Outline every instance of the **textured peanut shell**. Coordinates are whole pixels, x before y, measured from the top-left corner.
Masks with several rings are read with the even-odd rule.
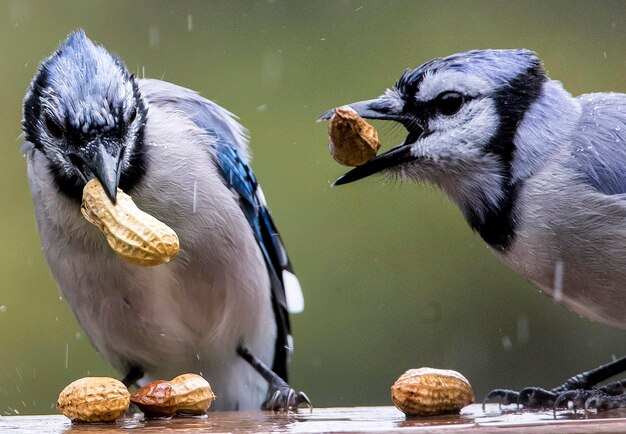
[[[128,195],[121,190],[117,189],[117,203],[113,205],[98,180],[94,178],[87,183],[83,191],[83,200],[81,208],[81,212],[86,219],[100,229],[106,237],[108,243],[115,253],[128,262],[139,265],[150,266],[167,263],[175,257],[179,250],[179,240],[177,234],[165,224],[139,209]]]
[[[146,416],[155,417],[167,417],[179,414],[200,415],[205,414],[212,402],[216,398],[208,382],[201,376],[194,374],[183,374],[169,381],[161,380],[154,381],[137,390],[130,398],[133,403],[138,406]]]
[[[376,129],[357,114],[353,109],[348,106],[334,108],[334,113],[329,122],[329,149],[332,156],[338,163],[348,166],[358,166],[363,164],[375,156],[380,146]]]
[[[470,383],[457,371],[428,368],[410,369],[400,377],[391,388],[392,400],[397,407],[408,416],[422,416],[458,412],[464,407],[474,402],[474,395]]]
[[[124,415],[130,404],[130,394],[122,382],[113,378],[105,377],[86,377],[77,380],[65,387],[59,395],[56,406],[61,413],[75,422],[112,422]]]

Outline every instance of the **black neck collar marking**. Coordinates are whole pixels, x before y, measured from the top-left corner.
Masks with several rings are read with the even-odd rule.
[[[484,200],[477,204],[475,208],[483,207],[482,219],[479,213],[469,211],[467,218],[470,225],[492,248],[501,251],[506,251],[514,240],[517,227],[514,206],[520,188],[523,184],[523,180],[513,182],[511,166],[515,151],[514,137],[517,129],[531,105],[539,98],[544,83],[547,79],[538,61],[525,71],[514,78],[508,86],[500,90],[495,96],[496,110],[501,122],[498,131],[485,148],[486,153],[495,154],[500,159],[503,178],[501,187],[503,195],[496,207],[488,203]]]

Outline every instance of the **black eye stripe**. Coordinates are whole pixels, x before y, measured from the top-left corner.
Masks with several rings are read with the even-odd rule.
[[[437,105],[437,98],[446,93],[458,93],[447,91],[441,93],[435,98],[426,102],[413,100],[407,100],[403,109],[405,112],[414,114],[416,120],[422,127],[427,124],[428,120],[442,114],[446,115],[440,111]],[[462,103],[459,107],[459,109],[464,105],[478,97],[472,96],[473,97],[458,94],[462,96]]]

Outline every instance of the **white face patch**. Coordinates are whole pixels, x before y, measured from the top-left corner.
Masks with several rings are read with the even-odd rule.
[[[426,73],[417,93],[415,96],[417,101],[426,102],[435,99],[439,94],[449,91],[454,91],[470,97],[487,94],[493,89],[484,78],[464,72],[447,70],[448,71],[433,72]]]
[[[460,207],[465,214],[471,209],[480,216],[487,210],[475,208],[479,198],[489,204],[495,205],[502,194],[500,173],[497,158],[484,154],[484,147],[498,131],[499,121],[494,100],[487,98],[483,98],[470,101],[456,114],[451,116],[439,115],[429,123],[430,134],[412,145],[412,152],[417,160],[415,164],[403,167],[403,175],[419,180],[432,182],[444,190]]]
[[[433,147],[435,151],[449,148],[474,149],[481,149],[496,133],[499,126],[499,118],[497,114],[494,101],[489,98],[482,98],[467,101],[456,114],[450,115],[439,114],[429,120],[427,127],[431,134],[424,140],[425,144],[434,140]]]
[[[403,110],[405,102],[402,97],[398,90],[394,88],[390,89],[387,89],[384,94],[382,98],[386,101],[387,104],[390,109],[396,112],[400,112]]]

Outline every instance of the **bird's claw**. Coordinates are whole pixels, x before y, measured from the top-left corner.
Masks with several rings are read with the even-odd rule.
[[[553,409],[554,416],[556,419],[556,412],[558,408],[563,407],[567,407],[567,403],[571,402],[574,410],[579,407],[584,405],[587,409],[587,402],[589,398],[589,391],[581,389],[571,390],[560,393],[554,402]]]
[[[311,401],[304,392],[298,392],[286,385],[273,389],[273,394],[270,390],[271,395],[264,405],[265,409],[273,412],[290,411],[297,411],[301,405],[306,405],[311,412],[313,408]]]
[[[593,409],[600,411],[626,407],[626,394],[614,395],[610,395],[598,389],[589,392],[588,397],[585,401],[584,406],[586,412]]]
[[[572,402],[574,408],[583,407],[586,413],[591,410],[602,411],[617,408],[622,408],[626,407],[626,394],[611,395],[603,390],[596,389],[586,390],[578,389],[580,390],[567,391],[559,395],[554,405],[554,413],[556,418],[556,411],[558,407],[563,407],[563,402]]]
[[[514,403],[518,404],[518,392],[512,390],[504,389],[494,389],[483,399],[482,405],[483,413],[485,410],[485,406],[488,401],[493,398],[500,398],[499,406],[512,404]]]

